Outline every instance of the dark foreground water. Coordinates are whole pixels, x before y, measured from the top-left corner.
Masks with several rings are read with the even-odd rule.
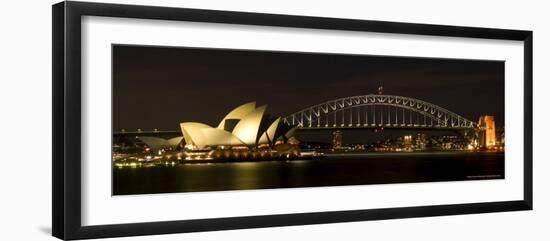
[[[130,168],[113,168],[113,195],[160,193],[255,189],[305,187],[397,183],[473,180],[486,179],[504,179],[504,153],[487,152],[461,153],[415,153],[353,154],[331,155],[326,158],[315,160],[273,161],[201,164],[187,164],[183,165]]]

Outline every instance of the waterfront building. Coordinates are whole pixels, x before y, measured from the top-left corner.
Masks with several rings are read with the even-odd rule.
[[[296,142],[293,135],[294,131],[290,126],[282,124],[280,117],[274,118],[269,118],[265,113],[267,106],[265,105],[256,108],[256,102],[252,102],[241,105],[229,112],[221,121],[216,128],[203,123],[195,122],[184,122],[179,125],[186,143],[185,148],[189,150],[233,149],[238,148],[252,149],[264,146],[267,147],[273,147],[278,143],[283,144],[289,141]]]
[[[412,135],[407,135],[403,136],[403,147],[406,149],[411,149],[413,144],[413,140]]]

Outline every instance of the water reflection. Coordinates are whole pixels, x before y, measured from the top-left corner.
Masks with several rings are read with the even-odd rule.
[[[495,152],[480,153],[464,153],[396,155],[335,155],[322,159],[310,160],[248,162],[193,164],[129,168],[113,168],[113,191],[114,195],[129,194],[210,191],[257,189],[348,185],[394,183],[442,181],[450,181],[504,178],[504,154]]]

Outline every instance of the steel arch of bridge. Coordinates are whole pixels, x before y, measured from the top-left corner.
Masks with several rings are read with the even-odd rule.
[[[347,97],[329,101],[304,109],[283,118],[284,122],[302,129],[364,128],[377,128],[381,127],[398,128],[459,129],[470,129],[478,127],[475,123],[457,114],[436,105],[417,99],[402,96],[369,94],[367,95]],[[413,112],[415,116],[415,120],[413,122]],[[375,110],[377,106],[381,110]],[[333,114],[332,121],[330,120]]]

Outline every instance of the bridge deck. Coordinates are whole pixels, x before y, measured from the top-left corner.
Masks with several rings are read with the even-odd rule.
[[[327,126],[297,127],[297,130],[303,131],[314,130],[325,130],[348,129],[391,129],[414,130],[468,130],[477,129],[474,127],[464,127],[456,126],[452,127],[448,126],[447,127],[443,126],[415,125],[400,125],[378,124],[374,125],[370,124],[368,125],[341,125],[335,126],[331,125]],[[181,135],[181,131],[177,130],[169,130],[167,131],[134,131],[118,132],[114,132],[113,135],[137,135],[135,136],[144,135]]]
[[[367,125],[341,125],[333,126],[335,125],[323,126],[314,126],[298,127],[297,130],[324,130],[347,129],[395,129],[418,130],[468,130],[475,129],[475,127],[466,127],[456,126],[452,127],[448,126],[433,126],[425,125],[427,126],[419,125],[391,125],[387,124],[379,125],[381,124],[374,125],[371,124]]]
[[[127,131],[123,132],[117,131],[118,132],[113,132],[113,135],[137,135],[135,136],[144,135],[180,135],[181,137],[181,131],[177,130],[170,130],[166,131]]]

